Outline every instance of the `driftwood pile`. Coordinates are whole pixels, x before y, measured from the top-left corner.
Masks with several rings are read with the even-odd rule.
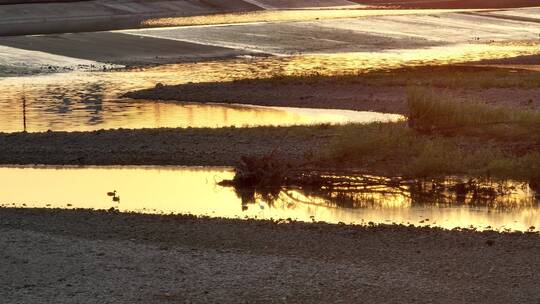
[[[242,155],[240,164],[236,168],[233,183],[236,185],[247,187],[278,187],[287,184],[291,174],[292,167],[287,165],[283,162],[271,155],[261,157],[243,156]]]

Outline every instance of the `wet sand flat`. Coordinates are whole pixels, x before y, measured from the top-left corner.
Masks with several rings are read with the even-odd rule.
[[[0,37],[0,45],[21,49],[35,51],[67,57],[106,63],[126,65],[141,64],[156,64],[170,62],[193,61],[209,58],[215,59],[248,54],[248,52],[228,48],[197,44],[187,42],[165,39],[128,35],[115,32],[96,32],[88,33],[31,36]]]
[[[414,0],[396,0],[392,1],[384,0],[352,0],[350,1],[368,5],[374,5],[387,6],[399,8],[502,8],[521,7],[538,6],[538,2],[535,0],[492,0],[488,1],[480,0],[426,0],[422,1]]]
[[[367,227],[302,223],[278,224],[274,222],[213,219],[199,219],[187,216],[156,216],[100,212],[27,209],[0,209],[0,229],[3,260],[0,281],[3,286],[0,296],[7,302],[30,302],[43,301],[61,303],[77,302],[156,303],[186,302],[195,303],[343,303],[360,302],[395,303],[537,303],[540,299],[538,280],[540,237],[536,234],[500,234],[491,232],[449,231],[427,228],[411,228],[400,226]]]
[[[130,0],[120,1],[103,0],[105,1],[70,1],[42,3],[13,3],[3,4],[0,13],[0,36],[7,35],[23,35],[94,31],[140,27],[142,22],[149,18],[176,16],[187,16],[260,10],[262,8],[242,0],[229,0],[225,1],[215,0],[198,1],[194,0],[165,1],[134,1]]]
[[[430,47],[469,44],[486,43],[492,41],[537,40],[537,23],[502,19],[490,16],[491,12],[478,15],[461,12],[425,12],[418,10],[406,15],[392,15],[392,11],[381,11],[379,16],[367,16],[354,18],[326,19],[309,21],[281,22],[269,22],[242,24],[233,24],[209,26],[178,27],[128,30],[121,32],[134,35],[177,40],[239,49],[269,54],[280,55],[316,53],[369,52],[399,51],[405,49],[425,49]]]
[[[381,35],[366,33],[349,29],[342,29],[317,23],[305,23],[274,23],[205,27],[191,27],[169,29],[165,28],[161,29],[125,31],[126,33],[143,36],[194,42],[204,44],[234,48],[269,54],[280,55],[304,53],[309,53],[367,51],[379,51],[388,49],[409,48],[417,48],[440,45],[444,43],[427,41],[422,39],[407,40]]]
[[[411,11],[406,15],[392,15],[396,10],[373,10],[380,15],[354,18],[339,18],[339,10],[334,10],[337,15],[310,21],[264,22],[240,24],[189,26],[107,32],[80,33],[33,36],[0,37],[0,51],[3,55],[0,64],[8,66],[39,69],[40,65],[64,66],[78,59],[81,65],[101,66],[105,63],[125,64],[130,66],[171,63],[209,59],[216,59],[255,54],[262,56],[277,55],[281,56],[314,54],[323,55],[356,54],[367,57],[391,57],[409,61],[422,60],[421,54],[439,54],[444,59],[449,52],[479,54],[490,51],[490,42],[509,43],[516,41],[537,41],[537,23],[500,18],[487,11],[481,15],[460,12],[436,11]],[[20,62],[19,52],[27,53],[28,62]],[[271,11],[276,17],[288,12]],[[212,24],[213,16],[202,21]],[[517,14],[530,14],[527,8]],[[283,65],[284,71],[292,67]]]
[[[315,7],[319,8],[332,7],[345,7],[360,6],[353,1],[343,0],[297,0],[293,1],[285,0],[248,0],[245,2],[249,2],[266,9],[275,9],[308,8]]]
[[[491,12],[491,16],[492,15],[502,18],[508,17],[509,18],[514,18],[518,19],[521,18],[524,20],[535,20],[540,21],[540,7],[537,7],[533,8],[524,9],[510,10],[502,10],[494,12]]]

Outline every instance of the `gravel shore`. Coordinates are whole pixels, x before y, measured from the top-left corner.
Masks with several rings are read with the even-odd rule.
[[[34,133],[0,133],[0,164],[6,164],[107,165],[162,165],[235,166],[243,154],[264,155],[276,151],[291,161],[303,159],[305,155],[330,142],[335,135],[335,128],[330,126],[314,126],[312,127],[296,127],[282,128],[272,127],[250,128],[231,128],[209,129],[204,128],[170,129],[148,129],[132,130],[124,129],[89,132],[56,132]]]
[[[196,218],[188,216],[168,216],[125,214],[80,210],[0,209],[0,242],[3,249],[0,277],[2,303],[292,303],[349,303],[353,302],[402,303],[538,303],[540,299],[538,284],[540,264],[540,237],[536,234],[501,234],[493,232],[454,231],[398,226],[369,227],[297,223],[279,224],[275,222]]]

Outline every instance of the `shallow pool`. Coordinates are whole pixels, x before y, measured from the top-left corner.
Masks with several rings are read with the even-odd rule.
[[[436,226],[445,228],[466,227],[504,229],[526,231],[532,226],[540,227],[540,203],[535,194],[526,184],[508,182],[512,191],[499,199],[475,205],[465,198],[443,203],[412,195],[412,191],[397,192],[374,190],[376,191],[359,193],[355,204],[344,204],[339,197],[323,196],[297,190],[283,190],[270,200],[262,196],[239,193],[234,189],[217,185],[221,180],[233,178],[232,168],[178,167],[61,167],[40,166],[36,167],[0,167],[0,179],[2,183],[0,194],[0,204],[7,207],[85,208],[102,209],[117,208],[121,211],[131,211],[147,213],[178,213],[233,218],[285,219],[289,218],[304,221],[320,221],[364,224],[373,223],[395,223]],[[116,190],[115,196],[106,195]]]

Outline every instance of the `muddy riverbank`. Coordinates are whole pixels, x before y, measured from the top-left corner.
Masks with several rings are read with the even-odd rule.
[[[357,75],[335,76],[305,76],[277,77],[266,79],[254,79],[225,82],[209,82],[174,85],[158,84],[153,88],[125,93],[126,97],[137,99],[174,101],[236,103],[270,106],[286,106],[384,112],[389,113],[405,113],[407,93],[411,87],[429,87],[438,94],[448,95],[457,101],[466,103],[479,102],[495,105],[515,106],[525,108],[540,109],[540,87],[538,83],[540,76],[539,72],[511,67],[522,62],[530,66],[532,62],[538,62],[537,55],[508,61],[503,60],[483,63],[484,64],[500,64],[502,68],[496,68],[481,66],[454,66],[407,68],[391,71],[375,72]]]
[[[126,94],[129,98],[168,101],[211,102],[238,104],[250,104],[264,106],[286,106],[312,108],[340,109],[404,114],[406,110],[406,99],[408,87],[402,86],[367,86],[360,83],[353,84],[349,83],[291,83],[279,84],[280,89],[276,91],[276,84],[271,81],[260,81],[190,84],[146,90]],[[540,109],[540,89],[524,89],[518,90],[514,88],[464,89],[435,88],[432,90],[444,94],[448,94],[463,102],[479,101],[494,105],[508,105]]]
[[[369,227],[297,223],[281,224],[274,222],[196,218],[188,216],[164,216],[125,214],[80,210],[70,211],[29,209],[0,209],[0,230],[3,255],[1,282],[4,287],[0,293],[5,301],[10,303],[44,301],[60,303],[76,302],[159,303],[179,302],[202,303],[236,303],[244,301],[251,303],[348,303],[356,301],[395,303],[399,302],[436,303],[537,303],[540,298],[538,278],[540,239],[537,234],[500,234],[492,232],[446,231],[438,229],[397,226]]]

